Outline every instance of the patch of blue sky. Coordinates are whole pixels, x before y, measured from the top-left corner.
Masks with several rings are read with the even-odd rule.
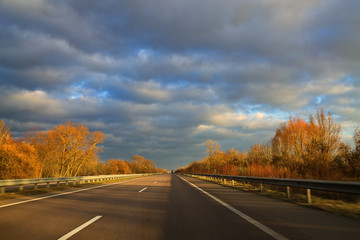
[[[290,115],[295,117],[295,113],[286,111],[282,111],[282,110],[270,107],[265,104],[245,104],[247,105],[241,104],[242,105],[235,104],[236,108],[236,113],[239,114],[245,114],[249,116],[255,116],[259,114],[260,113],[264,114],[264,117],[275,119],[277,119],[281,121],[286,121],[289,117]]]
[[[315,30],[315,35],[320,38],[328,38],[332,37],[336,35],[336,31],[333,27],[329,26],[323,28]]]
[[[357,81],[358,83],[359,79],[355,77],[347,75],[344,79],[345,84],[354,85]]]
[[[168,81],[164,83],[168,88],[173,89],[177,89],[179,88],[184,89],[192,86],[192,84],[188,82],[188,81],[183,78],[177,77],[178,76],[174,76],[166,78],[167,80]],[[160,82],[165,82],[163,81],[159,81]],[[157,80],[158,82],[158,78]]]
[[[106,91],[101,91],[96,93],[95,95],[102,99],[107,98],[109,98],[110,95],[108,91],[104,90]]]
[[[315,100],[316,105],[317,104],[321,104],[323,101],[325,97],[326,96],[320,95],[322,96],[317,96]]]
[[[141,59],[148,59],[149,57],[154,58],[161,56],[161,53],[156,51],[152,48],[150,47],[143,46],[135,49],[133,54],[140,58]]]
[[[101,92],[106,92],[106,97],[108,98],[112,98],[117,99],[123,101],[136,101],[136,100],[133,93],[125,89],[121,88],[117,88],[113,87],[115,88],[108,89]]]
[[[86,87],[85,85],[86,85],[85,81],[77,81],[72,84],[70,89],[69,94],[67,97],[70,99],[77,99],[83,97],[84,97],[84,95]]]
[[[83,81],[76,82],[71,85],[71,89],[70,89],[68,98],[73,99],[77,99],[85,97],[95,97],[100,100],[111,97],[109,91],[102,88],[98,89],[93,88],[89,85],[87,80],[83,80]]]
[[[216,73],[212,75],[213,82],[219,82],[223,81],[223,77],[222,74],[218,73]]]

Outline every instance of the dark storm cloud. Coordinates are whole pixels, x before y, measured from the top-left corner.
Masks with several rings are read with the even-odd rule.
[[[104,161],[111,157],[128,159],[136,153],[157,161],[158,166],[172,168],[184,165],[205,155],[204,142],[210,138],[220,142],[224,148],[234,147],[244,150],[254,143],[268,141],[281,121],[285,121],[290,114],[306,118],[322,107],[332,112],[344,126],[344,139],[351,140],[352,131],[360,119],[359,107],[360,21],[358,17],[359,1],[320,1],[313,0],[292,2],[284,0],[240,1],[201,0],[197,1],[158,0],[154,1],[93,1],[0,0],[0,117],[19,135],[31,128],[45,129],[66,121],[82,122],[91,129],[103,131],[107,136],[102,155]]]

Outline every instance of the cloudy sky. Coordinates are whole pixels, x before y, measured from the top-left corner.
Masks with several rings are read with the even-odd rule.
[[[326,0],[303,0],[299,1],[277,0],[155,0],[150,1],[80,0],[57,1],[43,0],[0,0],[0,116],[11,129],[15,136],[19,136],[34,128],[46,130],[66,121],[82,123],[88,126],[91,131],[100,130],[107,135],[100,158],[105,161],[112,157],[127,160],[137,153],[154,161],[158,167],[172,169],[185,165],[206,155],[204,142],[210,138],[220,143],[223,149],[234,148],[242,151],[257,143],[267,143],[274,134],[280,123],[286,121],[290,115],[306,119],[322,107],[333,114],[342,127],[343,140],[351,143],[353,132],[360,120],[360,1]]]

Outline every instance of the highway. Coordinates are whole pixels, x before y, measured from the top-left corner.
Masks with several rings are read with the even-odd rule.
[[[333,239],[360,239],[360,220],[344,217],[318,210],[249,193],[188,177],[172,174],[164,174],[128,180],[121,182],[81,189],[74,192],[57,195],[48,195],[39,200],[35,195],[30,201],[13,200],[0,202],[0,239],[34,239],[38,240],[45,239],[88,239],[193,239]]]

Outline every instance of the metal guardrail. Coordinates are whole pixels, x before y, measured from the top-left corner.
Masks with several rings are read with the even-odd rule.
[[[46,187],[50,187],[50,183],[56,183],[58,187],[64,182],[67,186],[69,183],[76,184],[81,184],[87,182],[93,182],[97,181],[110,180],[122,178],[126,178],[138,176],[145,176],[157,174],[158,173],[145,173],[143,174],[127,174],[109,175],[87,176],[72,177],[50,178],[23,179],[16,179],[0,180],[0,193],[4,193],[6,187],[18,186],[20,191],[22,191],[24,185],[34,185],[34,189],[37,189],[39,184],[46,184]]]
[[[313,180],[301,179],[272,178],[255,177],[239,176],[224,175],[204,174],[199,174],[193,173],[185,175],[196,176],[202,176],[207,180],[211,180],[215,178],[225,180],[230,180],[234,182],[234,181],[246,183],[247,182],[260,183],[260,192],[263,188],[262,184],[286,186],[287,192],[287,197],[290,198],[290,187],[303,188],[307,190],[307,202],[311,203],[311,190],[317,190],[333,192],[355,194],[360,195],[360,182],[340,181]]]

